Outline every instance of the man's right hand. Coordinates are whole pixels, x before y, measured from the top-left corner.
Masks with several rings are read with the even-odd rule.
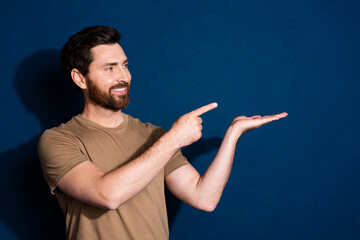
[[[197,141],[201,138],[202,134],[201,129],[202,131],[202,119],[199,117],[203,114],[217,107],[219,105],[216,103],[213,103],[206,105],[184,115],[177,119],[177,120],[172,126],[168,133],[172,135],[173,142],[178,149],[182,147],[187,146]]]

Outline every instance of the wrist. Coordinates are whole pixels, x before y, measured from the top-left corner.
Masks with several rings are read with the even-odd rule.
[[[234,141],[238,141],[238,140],[242,135],[244,132],[241,130],[237,129],[232,125],[231,124],[226,133],[226,136],[228,136],[228,138]]]
[[[182,146],[179,145],[179,141],[177,141],[175,137],[171,130],[167,132],[161,137],[161,141],[165,144],[167,149],[174,152],[174,153],[179,150]]]

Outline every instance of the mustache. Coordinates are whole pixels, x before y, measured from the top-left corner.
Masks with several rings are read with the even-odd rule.
[[[129,83],[125,82],[121,82],[113,86],[109,89],[110,91],[114,89],[119,88],[127,87],[129,89],[130,86]]]

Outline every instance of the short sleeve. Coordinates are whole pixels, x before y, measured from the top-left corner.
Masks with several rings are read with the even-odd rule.
[[[45,180],[46,180],[50,188],[52,194],[56,194],[55,190],[57,187],[59,181],[72,169],[80,163],[89,159],[84,155],[76,141],[74,136],[72,136],[63,132],[52,129],[45,131],[41,137],[38,144],[38,151],[39,157]]]
[[[182,154],[180,150],[178,150],[169,161],[166,165],[165,168],[165,177],[166,177],[172,172],[180,167],[185,166],[183,165],[189,164],[188,160]]]

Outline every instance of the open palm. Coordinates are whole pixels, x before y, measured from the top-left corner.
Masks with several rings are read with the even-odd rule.
[[[273,115],[263,116],[257,115],[250,117],[242,116],[236,117],[233,121],[231,125],[241,134],[245,132],[253,129],[258,128],[263,125],[280,119],[286,117],[288,114],[285,112],[282,113]]]

